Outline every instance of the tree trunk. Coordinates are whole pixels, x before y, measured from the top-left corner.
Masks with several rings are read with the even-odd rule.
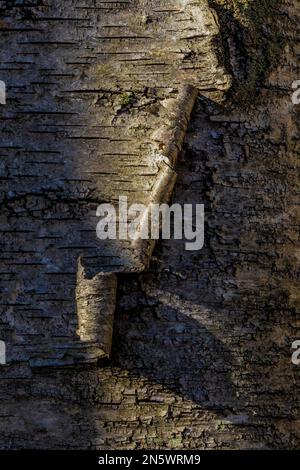
[[[106,2],[95,0],[55,1],[0,1],[2,43],[0,79],[6,86],[6,103],[1,105],[1,295],[0,346],[5,345],[6,364],[0,359],[0,448],[103,449],[297,449],[300,443],[299,388],[299,367],[292,363],[292,343],[299,338],[299,105],[292,104],[292,82],[299,78],[299,7],[294,0],[243,1],[141,0]],[[117,202],[120,195],[146,206],[156,198],[159,203],[168,200],[173,190],[171,202],[205,204],[205,243],[202,251],[185,251],[185,240],[161,240],[151,249],[117,241],[99,241],[96,234],[98,204]],[[166,158],[171,172],[160,182],[162,157]],[[182,100],[181,89],[190,91]]]

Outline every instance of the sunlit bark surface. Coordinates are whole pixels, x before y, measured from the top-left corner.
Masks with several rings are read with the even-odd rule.
[[[5,448],[299,448],[299,368],[291,363],[291,343],[299,337],[299,108],[291,103],[291,83],[299,77],[299,8],[294,1],[281,2],[280,13],[290,25],[278,31],[282,52],[269,67],[257,92],[259,99],[249,104],[235,99],[228,106],[225,94],[232,80],[240,79],[245,50],[236,32],[247,27],[230,22],[226,37],[212,4],[205,1],[131,1],[109,2],[87,0],[58,2],[1,2],[1,56],[0,79],[7,83],[7,104],[1,106],[1,301],[0,338],[8,344],[8,365],[0,367],[0,447]],[[80,256],[94,273],[128,271],[131,248],[120,244],[100,244],[96,237],[96,208],[100,202],[116,201],[120,194],[147,205],[160,169],[156,159],[167,143],[154,137],[168,122],[168,104],[177,100],[182,83],[194,85],[200,91],[176,170],[178,176],[173,195],[173,202],[206,204],[206,244],[201,252],[185,252],[183,240],[161,241],[156,247],[147,273],[120,274],[111,360],[93,364],[98,349],[83,342],[90,332],[83,317],[82,342],[77,334],[80,323],[76,311],[76,286]],[[67,369],[58,366],[77,362]],[[266,33],[273,20],[267,19]]]

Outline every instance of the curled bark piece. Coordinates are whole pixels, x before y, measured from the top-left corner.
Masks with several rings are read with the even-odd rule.
[[[78,266],[76,294],[78,323],[78,334],[82,342],[92,345],[96,345],[99,352],[99,357],[108,357],[111,352],[113,326],[114,314],[116,302],[117,280],[116,274],[112,273],[99,273],[91,278],[88,277],[85,269],[82,263],[82,258],[79,258]]]
[[[175,166],[179,152],[180,152],[185,136],[191,113],[198,95],[198,89],[191,85],[185,84],[180,88],[176,99],[169,99],[162,103],[166,109],[168,114],[169,120],[168,124],[163,126],[152,136],[153,140],[160,143],[161,153],[166,156],[172,166]]]
[[[76,291],[78,322],[78,331],[81,341],[93,345],[97,344],[99,351],[99,357],[109,357],[111,351],[113,322],[116,300],[117,278],[115,273],[94,272],[89,276],[80,259],[78,265],[77,286]],[[141,225],[150,223],[151,204],[160,204],[169,202],[174,187],[177,175],[174,169],[178,155],[181,150],[189,120],[198,92],[196,88],[190,85],[184,85],[179,91],[176,99],[167,100],[162,104],[165,109],[166,123],[161,129],[152,136],[153,143],[155,143],[159,170],[148,201],[148,207],[144,214],[139,231],[143,231]],[[128,258],[123,268],[118,271],[130,273],[143,271],[148,267],[156,241],[151,239],[143,240],[138,238],[132,242],[128,252]]]
[[[141,225],[145,224],[149,226],[151,218],[151,204],[157,204],[166,203],[169,201],[172,194],[177,177],[177,173],[165,162],[163,162],[160,167],[157,179],[153,187],[149,201],[149,204],[143,216],[143,219]],[[151,260],[151,257],[157,240],[150,239],[146,240],[139,238],[134,241],[132,247],[136,261],[133,265],[135,273],[137,270],[142,271],[148,267]],[[142,232],[143,227],[139,228]]]
[[[194,86],[185,84],[179,91],[177,98],[168,100],[164,105],[168,111],[169,119],[168,124],[164,126],[152,136],[154,140],[160,144],[162,161],[160,165],[160,169],[155,183],[152,189],[150,198],[148,208],[144,215],[142,223],[147,224],[149,223],[151,204],[157,204],[168,203],[171,197],[177,177],[177,174],[173,168],[176,164],[178,155],[181,150],[192,111],[199,91]],[[141,271],[147,268],[149,265],[156,241],[151,239],[147,240],[138,239],[132,244],[136,259]]]

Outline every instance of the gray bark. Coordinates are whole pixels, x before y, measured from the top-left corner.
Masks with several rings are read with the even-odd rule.
[[[283,51],[261,79],[255,103],[244,102],[239,98],[225,99],[229,85],[243,79],[245,50],[243,27],[225,11],[228,29],[206,1],[179,2],[139,1],[108,3],[89,0],[84,3],[67,2],[0,2],[2,43],[0,79],[7,83],[7,103],[1,106],[1,294],[0,340],[6,340],[8,365],[0,367],[0,448],[177,448],[219,449],[236,448],[299,448],[299,370],[291,361],[291,343],[299,337],[299,147],[299,109],[291,103],[291,84],[299,72],[299,8],[294,1],[283,1],[276,14],[287,22],[278,32]],[[183,240],[160,241],[154,251],[148,271],[131,273],[133,247],[99,243],[95,234],[97,204],[116,200],[118,194],[127,194],[130,201],[147,203],[151,198],[160,171],[152,157],[173,139],[156,133],[167,123],[173,128],[166,104],[175,99],[182,83],[189,83],[198,89],[199,95],[176,169],[178,177],[171,200],[181,203],[206,203],[206,241],[202,252],[186,252]],[[108,281],[110,290],[115,293],[115,272],[120,272],[111,358],[94,362],[104,353],[103,333],[110,337],[112,329],[102,330],[102,320],[108,313],[111,320],[114,305],[110,300],[102,310],[103,279]],[[266,38],[273,26],[272,8],[263,27]],[[93,325],[86,323],[86,300],[91,306]],[[77,275],[77,261],[84,259],[84,270]],[[76,285],[79,308],[76,314]]]

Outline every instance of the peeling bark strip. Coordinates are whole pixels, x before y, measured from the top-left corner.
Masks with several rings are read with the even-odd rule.
[[[114,314],[116,303],[117,277],[115,273],[99,273],[89,278],[83,265],[84,260],[79,257],[78,266],[76,294],[78,323],[79,324],[78,333],[82,342],[96,344],[99,349],[99,358],[110,355],[111,350]],[[178,155],[181,150],[191,113],[199,91],[191,85],[183,85],[178,94],[177,99],[168,100],[166,104],[170,118],[168,125],[163,127],[155,136],[154,140],[159,143],[163,159],[148,201],[149,208],[144,215],[145,223],[148,223],[151,204],[159,204],[169,202],[176,180],[177,175],[173,167],[176,163]],[[143,272],[149,265],[156,240],[146,240],[138,239],[131,244],[132,258],[125,263],[126,267],[122,272]]]
[[[160,144],[161,151],[162,155],[166,156],[172,166],[176,165],[177,158],[182,146],[190,117],[192,111],[198,94],[197,88],[191,85],[185,84],[179,88],[177,99],[168,99],[161,103],[167,109],[170,120],[167,126],[163,126],[156,132],[152,135],[152,139]]]
[[[149,208],[143,219],[148,223],[151,204],[157,204],[168,203],[171,197],[177,177],[177,174],[174,169],[177,161],[178,155],[181,150],[191,114],[199,91],[194,86],[184,84],[180,89],[176,100],[172,99],[166,100],[165,106],[168,111],[170,118],[169,124],[164,126],[152,135],[152,139],[159,144],[161,151],[161,156],[166,158],[160,163],[160,169],[155,182],[153,186],[149,200]],[[133,243],[134,250],[136,250],[138,259],[141,266],[141,271],[148,267],[156,241],[154,240],[140,240]]]
[[[110,355],[112,342],[113,322],[116,301],[117,279],[116,275],[112,273],[101,273],[89,279],[85,270],[81,263],[81,259],[79,259],[78,268],[76,294],[78,322],[78,333],[81,341],[97,348],[99,357],[106,357]]]

